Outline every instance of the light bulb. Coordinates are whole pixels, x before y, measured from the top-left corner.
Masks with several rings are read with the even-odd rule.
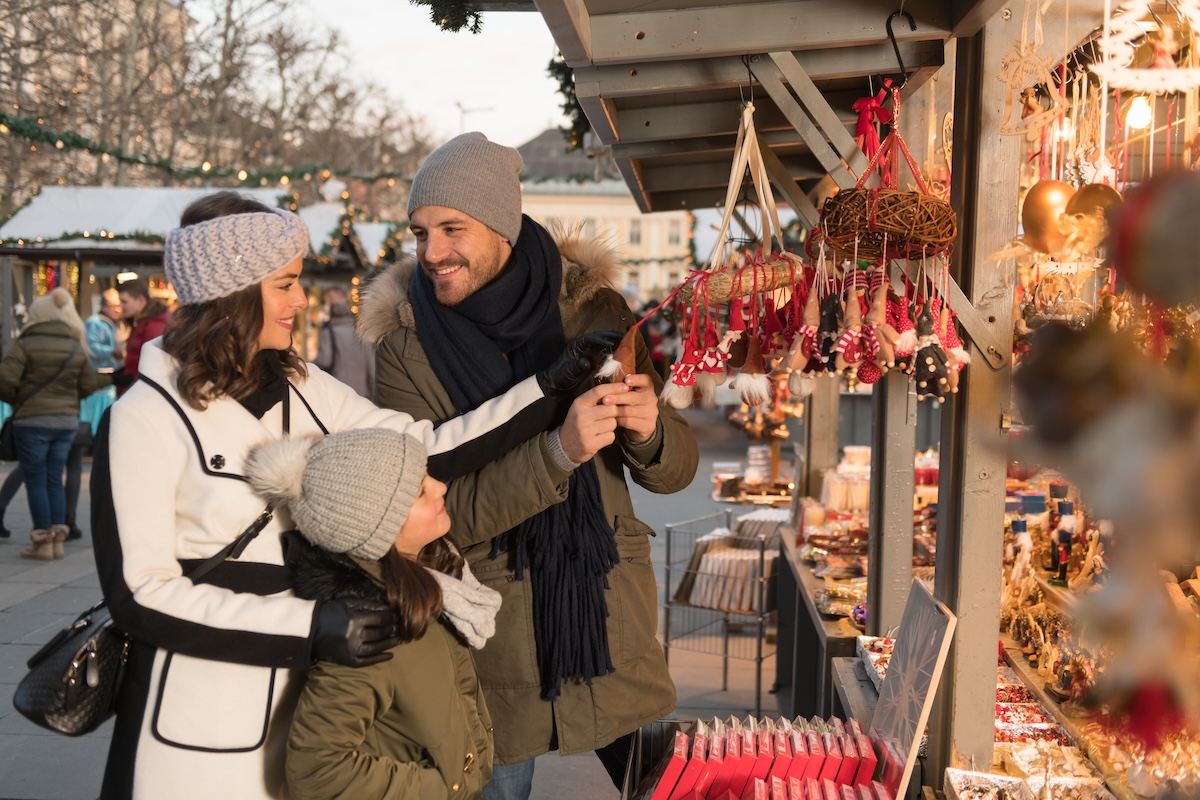
[[[1137,130],[1145,129],[1150,125],[1152,113],[1149,103],[1145,96],[1137,96],[1132,100],[1126,116],[1126,122],[1129,128]]]

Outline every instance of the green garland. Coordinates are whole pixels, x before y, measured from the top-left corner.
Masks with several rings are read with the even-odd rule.
[[[482,29],[482,16],[480,12],[471,9],[465,0],[409,0],[414,5],[425,5],[430,7],[430,18],[433,23],[448,32],[457,32],[466,27],[472,34],[478,34]]]
[[[75,231],[66,233],[53,237],[37,237],[28,241],[22,238],[9,241],[21,246],[28,244],[50,244],[58,242],[79,239],[94,239],[105,242],[114,241],[134,241],[144,244],[163,244],[164,238],[160,235],[142,232],[136,232],[129,234],[114,234],[103,230],[94,234],[89,231]],[[0,239],[0,245],[6,240]]]
[[[550,76],[559,82],[559,94],[564,98],[559,108],[570,121],[570,126],[559,129],[570,146],[570,150],[577,150],[583,146],[584,136],[592,128],[577,98],[575,91],[574,73],[560,53],[549,62],[547,70]]]
[[[106,154],[120,162],[154,168],[180,178],[234,178],[241,184],[258,183],[264,185],[299,179],[310,180],[315,176],[325,180],[332,176],[355,179],[371,183],[383,180],[411,182],[411,177],[399,172],[367,173],[336,168],[327,164],[253,171],[204,164],[186,167],[177,165],[169,159],[151,159],[144,155],[132,155],[71,131],[56,131],[39,118],[19,117],[0,111],[0,134],[16,135],[30,141],[53,145],[58,150],[81,150],[87,153]]]

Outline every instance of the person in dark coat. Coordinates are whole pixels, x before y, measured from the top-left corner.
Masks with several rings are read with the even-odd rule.
[[[122,395],[138,377],[141,352],[146,343],[161,336],[165,330],[170,313],[163,301],[150,295],[148,285],[140,279],[134,279],[121,284],[118,291],[123,311],[132,325],[126,344],[125,360],[120,370],[114,374],[113,384],[117,386],[118,396]]]
[[[317,601],[374,601],[388,604],[399,616],[402,642],[390,651],[391,659],[357,669],[321,660],[310,669],[296,709],[288,741],[287,774],[291,800],[334,800],[347,797],[398,798],[416,797],[479,798],[492,770],[491,722],[468,648],[483,647],[494,632],[500,596],[474,579],[448,535],[451,524],[444,505],[445,485],[427,475],[425,449],[416,438],[382,428],[346,431],[315,441],[295,438],[265,445],[251,452],[247,471],[253,487],[267,500],[287,504],[304,540],[289,539],[287,560],[296,596]]]
[[[330,318],[320,326],[317,353],[313,363],[357,391],[361,396],[371,398],[373,391],[375,371],[374,348],[363,339],[356,329],[356,319],[344,291],[334,288],[326,290]]]
[[[59,287],[31,302],[26,324],[12,349],[0,364],[0,399],[15,405],[13,426],[19,465],[26,484],[26,495],[33,524],[30,546],[21,552],[23,558],[50,560],[64,557],[64,544],[71,530],[67,524],[67,498],[62,475],[79,427],[80,401],[109,382],[108,375],[99,375],[90,367],[83,323],[75,309],[73,299],[66,289]]]
[[[472,474],[450,481],[447,502],[465,558],[484,584],[499,589],[503,599],[494,642],[475,657],[495,726],[496,767],[484,795],[489,800],[519,800],[530,796],[536,757],[554,749],[565,755],[594,750],[617,786],[621,785],[634,731],[674,710],[676,692],[656,635],[658,608],[648,526],[636,518],[625,476],[651,492],[667,494],[688,487],[698,466],[698,447],[686,420],[657,400],[661,384],[640,337],[636,337],[636,364],[624,381],[579,390],[560,427],[531,440]],[[410,227],[417,241],[417,261],[397,264],[372,282],[363,305],[359,328],[377,345],[376,402],[441,424],[475,408],[484,396],[521,379],[560,352],[569,338],[600,329],[628,330],[635,320],[625,300],[611,286],[617,264],[610,247],[576,236],[555,236],[521,212],[520,154],[475,132],[454,138],[430,155],[414,178],[409,201]]]

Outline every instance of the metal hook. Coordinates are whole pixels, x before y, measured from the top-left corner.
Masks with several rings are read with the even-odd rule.
[[[894,19],[899,16],[903,16],[907,21],[910,27],[910,31],[916,31],[917,27],[914,19],[910,13],[902,10],[898,10],[890,15],[886,22],[886,29],[888,37],[892,45],[900,68],[901,76],[901,88],[906,83],[908,76],[901,55],[895,35],[892,28],[892,24]]]
[[[747,54],[743,54],[741,59],[747,70],[747,88],[749,92],[749,103],[753,103],[753,89],[755,77],[751,65],[751,57]],[[739,97],[744,108],[747,104],[747,99],[739,83]]]

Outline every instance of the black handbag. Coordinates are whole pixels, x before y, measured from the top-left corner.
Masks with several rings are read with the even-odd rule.
[[[27,661],[29,671],[17,686],[13,699],[15,709],[32,722],[50,730],[72,736],[79,736],[95,730],[114,714],[131,645],[131,637],[114,626],[105,601],[101,600],[82,614],[69,626],[57,634]],[[273,518],[272,506],[268,505],[261,515],[231,543],[187,574],[195,582],[228,558],[236,558]]]
[[[72,348],[66,360],[52,376],[41,383],[15,405],[10,416],[0,427],[0,461],[14,461],[18,460],[13,422],[17,410],[26,402],[57,379],[65,370],[74,358],[79,348],[78,344],[73,343]]]

